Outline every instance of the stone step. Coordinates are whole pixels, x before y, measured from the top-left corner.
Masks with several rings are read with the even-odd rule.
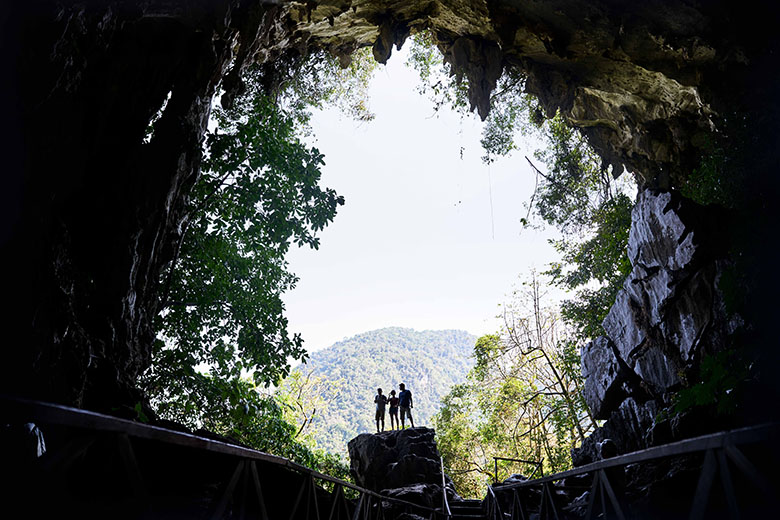
[[[451,520],[485,520],[485,518],[482,507],[482,502],[478,500],[468,500],[470,501],[457,502],[449,504],[452,515]]]
[[[482,508],[482,500],[465,500],[463,501],[452,502],[449,504],[451,508],[455,507],[462,508]]]

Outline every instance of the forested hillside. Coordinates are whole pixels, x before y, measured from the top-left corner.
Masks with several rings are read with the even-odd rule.
[[[325,383],[314,386],[312,391],[319,392],[325,400],[323,408],[315,413],[311,425],[311,431],[317,445],[333,453],[346,453],[347,442],[359,433],[375,431],[373,398],[379,386],[387,394],[402,382],[413,392],[413,415],[416,425],[430,425],[430,418],[438,411],[440,400],[453,384],[461,382],[473,364],[472,353],[476,337],[460,330],[422,331],[393,327],[363,333],[337,343],[323,350],[313,353],[307,363],[297,369],[304,374],[312,373],[323,378]],[[386,416],[386,430],[390,427],[389,416]]]

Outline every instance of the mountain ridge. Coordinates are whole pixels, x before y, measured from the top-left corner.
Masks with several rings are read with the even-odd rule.
[[[380,386],[386,395],[394,388],[398,393],[398,384],[403,382],[413,393],[414,407],[412,411],[416,426],[429,425],[431,417],[438,411],[440,401],[452,385],[462,381],[473,364],[471,357],[477,337],[463,330],[453,329],[438,330],[428,329],[420,331],[409,328],[392,326],[356,334],[312,353],[306,363],[298,366],[295,370],[321,377],[333,388],[333,395],[323,395],[326,405],[312,420],[313,437],[318,447],[333,453],[346,454],[346,443],[358,433],[375,432],[373,397]],[[390,429],[389,415],[385,416],[385,430]]]

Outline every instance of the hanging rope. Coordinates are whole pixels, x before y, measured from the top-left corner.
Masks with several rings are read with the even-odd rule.
[[[489,193],[490,208],[491,224],[491,235],[493,240],[495,240],[494,223],[494,215],[492,193],[492,182],[491,177],[490,164],[488,164],[487,171],[488,171]]]

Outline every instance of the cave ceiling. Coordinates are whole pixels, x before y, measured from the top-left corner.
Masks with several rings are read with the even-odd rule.
[[[0,351],[0,390],[107,411],[140,400],[134,382],[150,366],[160,275],[173,259],[185,225],[188,192],[198,176],[211,105],[218,92],[227,105],[241,89],[241,72],[252,63],[282,63],[285,55],[321,48],[347,64],[354,49],[368,46],[382,63],[413,33],[428,28],[455,73],[468,79],[470,102],[481,117],[487,116],[490,94],[502,72],[511,66],[525,74],[525,90],[536,96],[548,115],[558,110],[583,132],[614,171],[631,170],[644,187],[671,188],[697,164],[707,133],[717,132],[726,111],[776,109],[776,18],[761,2],[572,0],[330,1],[176,0],[61,2],[51,1],[11,3],[0,20],[6,106],[5,183],[0,198],[2,211],[0,284],[12,305],[4,315],[5,348]],[[143,141],[148,123],[168,98],[150,142]]]
[[[329,51],[346,65],[354,48],[370,46],[376,59],[383,64],[413,32],[429,29],[453,72],[468,77],[471,106],[484,118],[489,111],[489,95],[506,66],[521,70],[526,77],[525,90],[537,97],[549,116],[560,110],[571,123],[580,128],[616,174],[627,168],[637,174],[640,185],[670,187],[696,165],[706,134],[717,130],[719,113],[733,105],[740,77],[750,73],[751,56],[766,49],[765,34],[745,22],[735,6],[718,2],[680,2],[666,1],[634,2],[559,0],[542,1],[464,0],[402,1],[332,1],[289,3],[276,12],[274,30],[260,47],[253,39],[253,57],[262,63],[290,50],[315,47]]]

